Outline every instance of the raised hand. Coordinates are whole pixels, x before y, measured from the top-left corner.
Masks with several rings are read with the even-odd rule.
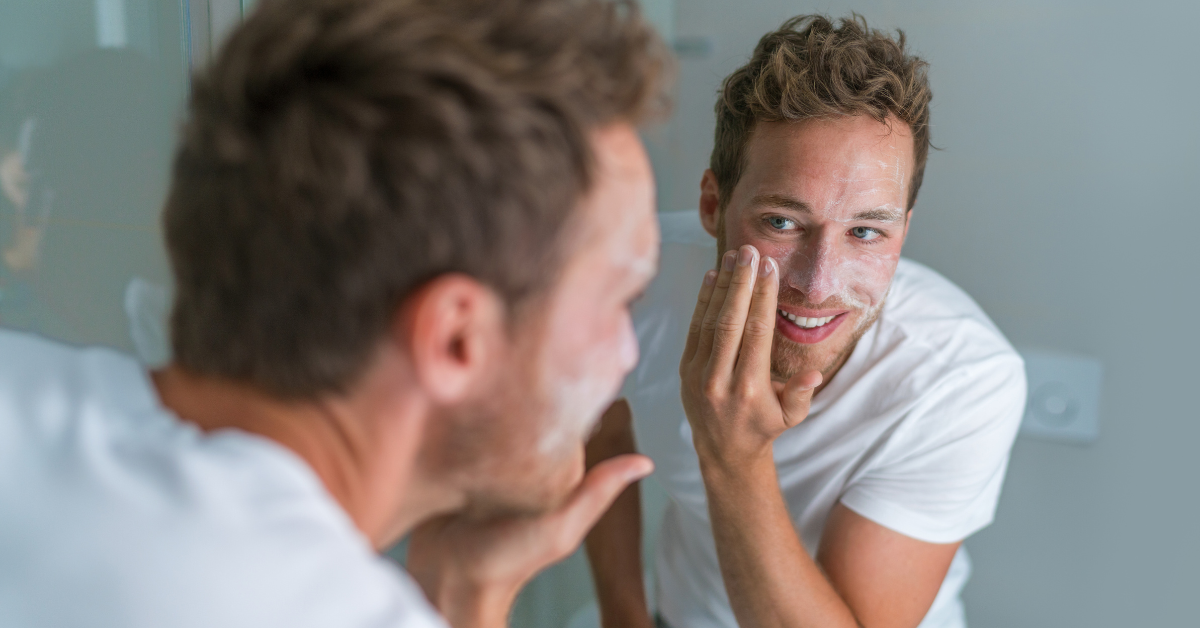
[[[544,568],[569,556],[580,544],[587,533],[620,493],[630,484],[647,476],[654,467],[649,459],[636,453],[612,458],[594,466],[559,509],[539,516],[512,516],[483,520],[470,518],[462,514],[451,514],[424,523],[415,530],[410,539],[406,567],[453,628],[499,628],[505,626],[514,599],[526,582]]]
[[[772,258],[762,258],[755,247],[747,245],[723,255],[720,269],[706,274],[692,319],[680,366],[682,402],[693,432],[694,443],[702,463],[713,463],[729,468],[771,457],[773,441],[783,432],[806,418],[814,389],[822,382],[818,371],[801,372],[785,382],[771,380],[771,358],[779,283],[778,265]]]

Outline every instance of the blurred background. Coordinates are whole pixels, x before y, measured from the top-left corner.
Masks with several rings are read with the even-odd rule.
[[[966,542],[976,568],[965,593],[969,624],[976,628],[1008,627],[1195,625],[1191,596],[1200,584],[1200,543],[1194,531],[1200,512],[1197,393],[1197,246],[1186,226],[1200,214],[1200,71],[1200,4],[1178,0],[1153,0],[1136,4],[1074,0],[785,2],[778,0],[644,0],[645,10],[679,54],[678,106],[670,120],[644,133],[658,176],[660,210],[694,211],[712,140],[714,98],[721,79],[747,59],[758,38],[794,14],[818,12],[840,17],[857,10],[874,27],[905,30],[911,49],[931,63],[934,144],[905,254],[947,275],[980,303],[1047,381],[1084,382],[1031,413],[1014,452],[995,523]],[[238,0],[0,0],[0,323],[73,342],[111,345],[155,364],[166,359],[164,318],[171,292],[157,222],[191,69],[202,64],[251,3]],[[585,560],[577,554],[529,585],[514,612],[514,627],[587,626],[592,593]],[[646,553],[651,552],[665,497],[652,478],[645,482]],[[1038,426],[1038,412],[1061,418]]]

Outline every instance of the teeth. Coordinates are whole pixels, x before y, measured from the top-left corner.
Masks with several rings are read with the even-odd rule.
[[[780,314],[800,327],[809,329],[822,326],[830,322],[835,317],[831,316],[830,317],[814,318],[799,317],[782,310],[777,310]]]

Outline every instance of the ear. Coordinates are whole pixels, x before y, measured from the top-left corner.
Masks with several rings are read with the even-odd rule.
[[[446,274],[429,281],[407,299],[401,310],[401,330],[404,344],[408,347],[417,380],[427,396],[436,403],[455,403],[481,389],[483,381],[489,377],[500,354],[505,332],[505,309],[502,300],[494,291],[472,278],[459,274]]]
[[[718,237],[718,229],[720,218],[720,200],[719,189],[715,175],[711,169],[706,169],[703,175],[701,183],[701,194],[699,208],[701,222],[707,232],[714,237]]]
[[[905,221],[904,226],[904,231],[902,239],[902,245],[906,243],[907,237],[912,220],[913,216],[913,210],[910,208],[906,213]]]

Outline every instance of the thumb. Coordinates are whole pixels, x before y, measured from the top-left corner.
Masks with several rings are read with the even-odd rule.
[[[655,467],[648,457],[638,454],[625,454],[608,459],[594,466],[587,474],[559,511],[562,518],[562,535],[570,540],[571,550],[577,545],[625,488],[649,475]]]
[[[783,387],[780,396],[780,401],[783,412],[785,424],[790,428],[802,422],[808,415],[812,397],[816,388],[822,383],[823,378],[820,372],[814,370],[802,372],[792,376]]]

